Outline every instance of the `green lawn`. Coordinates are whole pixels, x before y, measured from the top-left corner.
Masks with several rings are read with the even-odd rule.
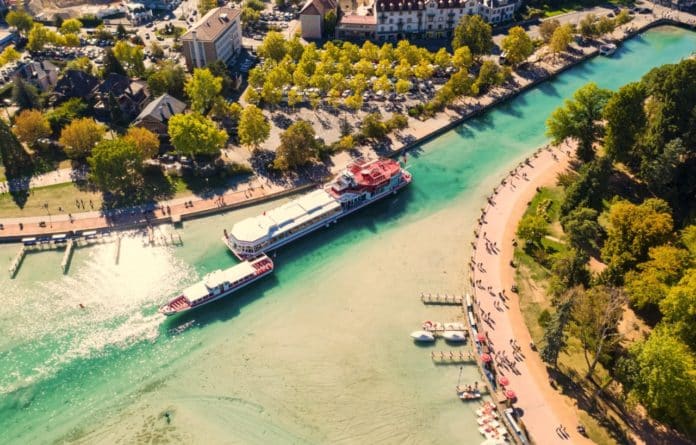
[[[623,6],[629,6],[633,4],[634,0],[592,0],[588,1],[578,0],[564,0],[557,2],[553,2],[553,4],[543,4],[539,6],[534,6],[544,12],[544,17],[548,18],[563,14],[609,3],[620,7]]]
[[[61,214],[76,213],[84,210],[76,208],[75,199],[83,200],[87,210],[91,210],[89,203],[91,199],[96,211],[102,206],[102,197],[101,193],[90,192],[82,189],[72,183],[65,183],[33,189],[26,197],[26,202],[20,207],[10,194],[4,192],[0,197],[0,217],[19,217],[47,215],[49,211],[51,215]],[[44,206],[45,203],[48,203],[48,212]],[[62,212],[58,210],[62,207]]]

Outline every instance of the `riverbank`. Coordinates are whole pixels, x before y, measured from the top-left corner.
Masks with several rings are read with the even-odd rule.
[[[515,168],[501,183],[490,196],[488,205],[483,208],[470,265],[471,277],[481,325],[487,332],[499,372],[509,379],[510,383],[507,389],[512,389],[517,395],[516,407],[522,410],[521,421],[535,443],[555,443],[561,440],[556,428],[562,425],[566,428],[571,443],[586,444],[593,443],[575,431],[579,421],[571,401],[551,388],[547,371],[537,352],[531,349],[532,340],[523,318],[517,296],[512,290],[514,283],[514,269],[510,266],[514,253],[513,242],[517,225],[538,188],[555,183],[557,174],[568,168],[570,148],[557,148],[539,151]],[[515,360],[514,370],[505,364],[503,357],[517,357],[512,345],[513,339],[521,348],[521,360]]]
[[[25,237],[70,233],[77,234],[89,230],[123,230],[157,224],[177,223],[187,219],[223,212],[288,195],[316,185],[312,183],[299,186],[273,184],[261,177],[254,177],[250,181],[240,184],[236,190],[229,191],[221,195],[205,196],[192,196],[158,203],[145,207],[138,207],[105,214],[101,212],[88,212],[69,214],[65,212],[44,217],[2,218],[1,223],[0,242],[16,242]],[[516,73],[506,88],[500,87],[479,98],[463,98],[452,107],[426,121],[409,119],[410,127],[401,133],[389,136],[390,140],[388,155],[395,156],[426,142],[497,106],[579,64],[598,54],[596,47],[580,48],[581,54],[558,59],[546,60],[541,56],[534,69],[527,72],[527,78]],[[662,18],[655,15],[638,17],[614,32],[615,40],[623,40],[634,36],[652,27],[671,24],[693,29],[692,16],[680,12],[671,18]],[[333,157],[330,173],[335,173],[346,166],[354,158],[355,153],[342,152]],[[359,151],[362,155],[375,157],[375,150],[371,147],[362,147]]]

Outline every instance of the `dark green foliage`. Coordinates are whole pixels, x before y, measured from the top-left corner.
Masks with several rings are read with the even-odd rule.
[[[121,63],[114,54],[113,50],[109,47],[107,47],[104,54],[103,63],[103,70],[102,72],[104,77],[110,73],[113,73],[123,75],[127,75],[126,71]]]
[[[85,116],[87,111],[87,105],[78,98],[71,98],[52,110],[47,114],[47,118],[55,135],[59,134],[61,129],[74,119]]]
[[[542,360],[556,368],[559,354],[566,347],[566,328],[571,317],[571,311],[574,297],[577,291],[572,288],[561,297],[561,299],[557,305],[556,311],[550,318],[544,329],[543,345],[540,352]]]
[[[564,231],[571,245],[575,248],[588,252],[596,250],[599,245],[602,231],[597,221],[598,216],[598,212],[594,209],[583,207],[579,207],[570,211],[561,221]]]
[[[561,207],[561,215],[567,215],[576,208],[583,207],[597,210],[601,210],[602,206],[602,200],[606,194],[608,180],[612,170],[611,162],[608,158],[604,157],[595,160],[582,166],[577,179],[571,185],[567,187],[565,197]]]
[[[41,102],[36,87],[20,78],[15,78],[12,91],[12,99],[20,109],[41,109]]]

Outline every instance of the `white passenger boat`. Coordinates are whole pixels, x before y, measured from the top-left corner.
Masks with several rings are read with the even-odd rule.
[[[235,224],[229,232],[225,231],[223,240],[230,250],[240,259],[253,258],[264,252],[268,252],[305,235],[323,226],[327,226],[340,218],[384,197],[397,192],[411,182],[411,176],[397,161],[390,159],[381,159],[368,162],[360,161],[353,162],[333,181],[321,188],[255,217],[247,218]]]
[[[445,331],[442,335],[442,337],[446,340],[450,342],[462,342],[466,341],[466,333],[463,331]]]
[[[263,255],[253,260],[246,261],[224,270],[217,270],[206,275],[203,280],[185,289],[182,294],[174,298],[158,310],[163,314],[169,316],[184,312],[220,299],[273,272],[274,265],[271,259]]]
[[[608,44],[604,44],[599,47],[599,51],[600,55],[606,56],[610,56],[614,54],[618,47],[614,44],[610,43]]]
[[[415,341],[420,342],[432,342],[436,341],[434,336],[431,332],[425,331],[415,331],[410,334],[410,335]]]

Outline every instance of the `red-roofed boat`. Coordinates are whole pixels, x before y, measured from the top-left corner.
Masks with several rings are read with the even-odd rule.
[[[379,159],[371,161],[358,160],[348,165],[334,180],[323,187],[258,216],[245,219],[234,225],[230,232],[225,231],[224,242],[239,259],[253,258],[264,252],[268,252],[330,223],[388,195],[396,192],[410,183],[412,178],[410,173],[401,167],[398,161],[391,159]]]

